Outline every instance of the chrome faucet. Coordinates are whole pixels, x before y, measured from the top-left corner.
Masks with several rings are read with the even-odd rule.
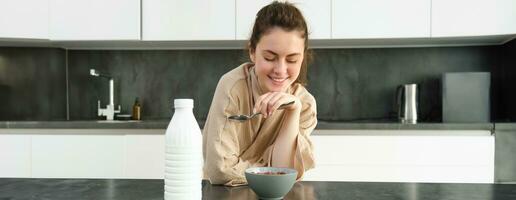
[[[115,113],[120,113],[121,109],[121,105],[118,105],[118,110],[115,110],[114,101],[114,79],[110,76],[103,74],[98,73],[98,71],[94,69],[90,69],[90,74],[91,76],[108,78],[109,82],[109,104],[105,106],[107,107],[105,108],[101,108],[100,101],[99,99],[98,102],[98,116],[106,116],[107,121],[108,120],[113,120],[114,118]]]

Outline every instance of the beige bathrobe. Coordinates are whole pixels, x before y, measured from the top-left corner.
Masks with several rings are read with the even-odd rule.
[[[227,73],[219,80],[203,131],[204,178],[209,180],[213,184],[223,184],[229,186],[235,186],[247,184],[244,173],[246,168],[261,166],[271,166],[271,160],[275,139],[281,132],[283,126],[289,126],[289,124],[283,124],[285,114],[283,110],[278,110],[272,115],[265,119],[259,116],[245,122],[239,122],[227,119],[227,116],[237,114],[251,114],[256,99],[264,93],[257,82],[253,64],[245,63]],[[295,83],[287,89],[287,92],[296,96],[302,101],[302,108],[296,145],[294,164],[294,168],[298,170],[298,179],[300,179],[305,171],[314,167],[313,147],[309,136],[317,124],[316,111],[316,102],[314,98],[302,85]]]

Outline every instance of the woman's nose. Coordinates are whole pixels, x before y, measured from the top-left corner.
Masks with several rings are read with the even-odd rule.
[[[274,72],[277,74],[285,74],[287,71],[287,62],[284,60],[279,60],[281,61],[277,62],[276,66],[274,68]]]

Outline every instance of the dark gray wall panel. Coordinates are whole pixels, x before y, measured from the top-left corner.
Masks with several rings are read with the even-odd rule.
[[[101,106],[105,107],[108,101],[108,80],[89,76],[89,68],[95,68],[102,72],[110,74],[115,78],[115,104],[121,104],[123,113],[129,113],[136,97],[138,97],[142,106],[142,119],[166,119],[172,116],[173,98],[192,98],[196,99],[194,111],[197,119],[204,119],[208,111],[218,79],[226,72],[235,67],[244,61],[242,50],[215,51],[211,50],[169,51],[154,50],[150,51],[80,51],[69,51],[70,101],[70,115],[72,119],[96,119],[97,105],[97,99],[101,99]]]
[[[440,121],[442,105],[441,94],[441,74],[447,72],[488,72],[499,64],[497,47],[452,47],[448,48],[405,48],[316,50],[315,62],[310,70],[310,90],[317,99],[318,104],[319,118],[327,120],[344,120],[365,119],[386,118],[394,116],[395,92],[397,86],[401,84],[414,83],[420,84],[420,110],[419,117],[420,121]]]
[[[65,51],[60,49],[52,48],[11,48],[5,47],[0,49],[0,120],[66,120],[66,80],[65,57]]]
[[[493,120],[504,120],[510,116],[516,116],[516,106],[509,103],[514,97],[506,91],[514,91],[514,86],[504,83],[510,82],[515,73],[513,68],[501,66],[503,54],[509,64],[503,66],[512,66],[515,61],[513,55],[515,41],[503,46],[468,47],[414,48],[350,49],[315,49],[315,58],[309,69],[309,90],[317,98],[319,119],[341,121],[346,120],[369,119],[376,121],[394,116],[394,93],[397,85],[409,83],[420,83],[420,121],[437,122],[441,120],[441,89],[440,76],[446,72],[493,72],[492,105]],[[172,99],[184,97],[196,99],[195,115],[199,119],[205,119],[208,111],[216,84],[221,75],[247,60],[247,55],[241,50],[71,50],[68,52],[70,115],[72,120],[96,119],[97,99],[101,100],[102,107],[106,105],[108,100],[108,81],[89,76],[89,69],[94,68],[114,76],[116,83],[116,103],[121,104],[124,113],[129,113],[135,97],[140,97],[143,111],[142,115],[143,119],[169,119],[172,113]],[[65,51],[60,49],[38,48],[0,48],[0,96],[3,103],[0,108],[2,120],[58,120],[66,118],[66,86]]]
[[[416,83],[421,84],[420,121],[441,121],[441,92],[440,78],[443,72],[477,72],[488,71],[499,64],[497,47],[453,47],[451,48],[397,48],[375,49],[339,49],[315,50],[315,59],[309,70],[309,89],[318,101],[319,119],[324,120],[384,119],[394,116],[394,94],[397,84]],[[88,70],[93,67],[114,75],[116,83],[117,103],[121,102],[124,112],[128,112],[136,96],[141,98],[143,111],[142,115],[144,119],[159,119],[170,118],[172,98],[187,97],[196,99],[195,115],[199,119],[205,119],[208,111],[216,84],[221,75],[248,59],[242,50],[204,50],[158,51],[154,50],[144,51],[77,51],[69,51],[70,99],[71,119],[96,119],[97,99],[101,99],[103,106],[108,100],[108,81],[88,76]]]

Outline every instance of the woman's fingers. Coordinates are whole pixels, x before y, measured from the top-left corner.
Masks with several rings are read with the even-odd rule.
[[[254,113],[259,112],[265,117],[267,117],[267,104],[272,97],[272,93],[267,93],[259,97],[257,101],[255,102],[255,106],[253,110]]]
[[[266,118],[270,116],[271,112],[270,110],[271,108],[270,104],[272,99],[279,94],[276,92],[271,92],[267,95],[269,96],[263,100],[261,104],[261,112],[264,116]]]
[[[272,98],[269,101],[267,105],[268,107],[267,111],[267,115],[270,116],[273,112],[277,110],[277,109],[282,103],[287,96],[286,94],[276,93],[278,94],[274,94]]]
[[[286,93],[280,92],[269,92],[259,97],[255,103],[255,108],[254,106],[253,111],[254,113],[258,112],[262,113],[263,117],[266,118],[273,114],[281,105],[292,101],[296,101],[296,97],[292,95]]]
[[[267,97],[267,94],[263,94],[265,95],[260,95],[262,96],[258,97],[256,101],[253,109],[253,113],[258,113],[256,112],[260,111],[261,103],[263,100],[263,99]]]
[[[287,104],[291,102],[295,102],[292,104],[288,105],[284,107],[285,109],[290,110],[301,106],[300,101],[298,98],[292,95],[284,95],[273,104],[275,105],[271,108],[272,112],[273,112],[279,109],[282,105]]]

